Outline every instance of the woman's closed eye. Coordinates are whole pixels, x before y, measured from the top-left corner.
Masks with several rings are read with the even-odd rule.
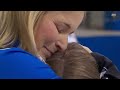
[[[64,33],[62,34],[68,33],[70,29],[70,25],[63,22],[59,22],[55,23],[55,25],[59,33]]]

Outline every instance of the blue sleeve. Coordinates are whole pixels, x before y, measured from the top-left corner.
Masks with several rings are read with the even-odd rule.
[[[3,79],[61,79],[60,77],[56,75],[52,69],[46,64],[37,58],[27,53],[18,51],[10,51],[6,53],[5,52],[3,56],[0,55],[0,78]]]

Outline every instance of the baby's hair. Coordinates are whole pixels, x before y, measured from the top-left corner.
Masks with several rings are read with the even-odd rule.
[[[98,67],[95,60],[90,53],[87,52],[83,47],[76,43],[72,43],[68,44],[68,47],[66,51],[64,52],[59,52],[55,53],[52,57],[47,60],[47,62],[56,73],[64,79],[100,79],[98,69]]]

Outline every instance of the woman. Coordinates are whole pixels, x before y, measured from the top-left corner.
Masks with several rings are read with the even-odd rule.
[[[0,11],[0,65],[0,78],[3,79],[59,79],[60,77],[56,75],[52,69],[43,61],[52,56],[55,52],[60,51],[64,51],[67,47],[67,39],[68,35],[74,32],[77,28],[81,22],[84,16],[84,11],[46,11],[48,12],[42,11]]]

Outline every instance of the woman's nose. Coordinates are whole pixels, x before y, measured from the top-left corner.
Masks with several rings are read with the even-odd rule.
[[[65,37],[61,37],[57,42],[56,40],[56,46],[59,51],[63,51],[67,49],[68,41],[68,36],[63,36]]]

